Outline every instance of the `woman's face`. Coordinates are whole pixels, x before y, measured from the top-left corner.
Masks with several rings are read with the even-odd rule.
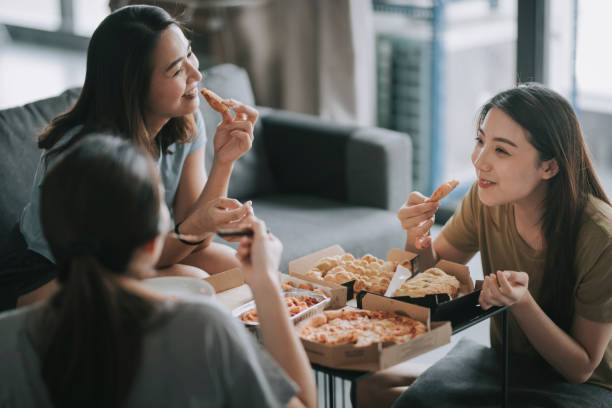
[[[545,186],[545,180],[553,176],[554,172],[550,170],[550,161],[540,162],[536,148],[527,140],[528,132],[501,110],[494,108],[488,112],[478,132],[472,158],[478,180],[478,191],[481,202],[488,206],[493,206],[508,203],[518,203],[527,202],[532,199],[541,199]]]
[[[193,113],[199,105],[198,82],[203,78],[198,70],[199,66],[198,60],[191,50],[190,44],[178,26],[172,24],[161,34],[153,56],[153,68],[147,104],[146,119],[149,126],[164,123],[169,119]]]

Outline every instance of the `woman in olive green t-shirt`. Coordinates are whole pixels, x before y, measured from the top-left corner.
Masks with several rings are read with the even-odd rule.
[[[441,258],[465,264],[480,250],[485,279],[479,300],[481,307],[508,306],[510,313],[510,351],[536,362],[543,360],[568,383],[578,384],[588,382],[602,387],[590,388],[612,402],[612,238],[612,207],[598,179],[588,154],[578,120],[570,104],[558,94],[540,85],[524,84],[496,95],[484,105],[479,116],[476,141],[471,159],[478,179],[458,210],[433,242],[429,234],[439,204],[425,202],[426,197],[414,191],[397,214],[407,234],[406,249],[420,254],[421,265],[430,266]],[[387,399],[402,393],[401,375],[387,375],[386,381],[378,379],[378,388],[390,390]],[[500,345],[501,321],[494,319],[491,326],[491,343],[494,348]],[[401,403],[415,400],[402,396]]]

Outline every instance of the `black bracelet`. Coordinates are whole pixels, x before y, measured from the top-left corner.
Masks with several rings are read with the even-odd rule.
[[[181,238],[181,234],[182,235],[179,231],[179,227],[182,223],[182,221],[175,225],[174,231],[177,235],[177,239],[184,244],[193,246],[201,244],[206,240],[206,238],[199,241],[194,242],[185,240]]]

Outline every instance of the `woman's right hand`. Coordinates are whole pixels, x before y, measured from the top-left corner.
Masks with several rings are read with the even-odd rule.
[[[407,230],[406,250],[414,252],[418,252],[430,246],[433,239],[429,236],[431,227],[435,224],[435,213],[439,207],[439,202],[424,202],[428,198],[417,192],[412,192],[404,205],[399,210],[397,216],[401,223],[403,229]]]
[[[240,244],[237,250],[236,256],[241,263],[246,283],[250,286],[264,283],[277,282],[278,278],[277,276],[283,247],[281,242],[267,230],[264,222],[252,215],[241,224],[241,228],[248,227],[253,230],[253,237],[246,236],[241,239]]]
[[[232,164],[251,149],[254,136],[254,128],[258,117],[258,113],[254,108],[232,99],[225,101],[231,107],[236,116],[232,116],[230,109],[224,112],[222,121],[217,127],[213,141],[214,151],[214,161],[224,164]]]

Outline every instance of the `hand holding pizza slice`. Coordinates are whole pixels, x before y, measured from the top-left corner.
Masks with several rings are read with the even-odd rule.
[[[215,133],[214,142],[215,159],[218,159],[218,162],[227,164],[232,163],[250,150],[254,136],[253,130],[258,117],[258,112],[252,107],[246,105],[233,99],[223,99],[211,90],[206,88],[201,88],[201,93],[213,110],[220,112],[223,118],[219,124]]]

